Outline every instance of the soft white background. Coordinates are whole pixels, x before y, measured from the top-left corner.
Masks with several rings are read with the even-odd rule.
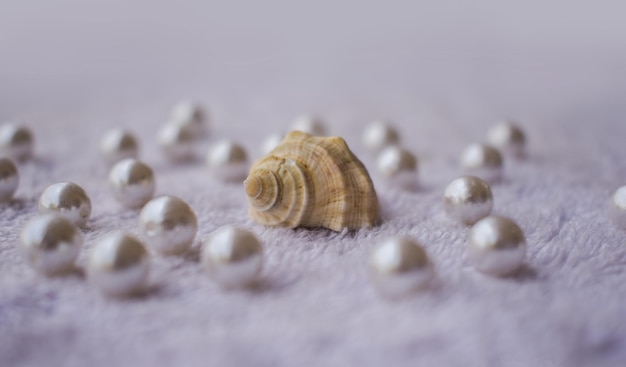
[[[20,166],[22,182],[14,202],[0,206],[0,366],[217,365],[291,366],[295,365],[564,366],[622,365],[626,357],[626,232],[615,229],[606,216],[606,202],[615,188],[626,183],[626,33],[621,2],[528,1],[524,2],[478,1],[400,2],[327,1],[303,3],[288,1],[247,2],[65,1],[3,1],[0,5],[0,120],[19,119],[31,126],[37,138],[37,160]],[[197,262],[197,246],[185,258],[154,258],[151,292],[144,298],[122,301],[105,299],[79,275],[49,280],[37,276],[23,263],[15,246],[24,222],[35,214],[37,197],[47,185],[63,179],[80,183],[92,197],[93,213],[80,266],[92,241],[116,229],[136,230],[137,213],[119,208],[108,191],[96,144],[107,129],[119,126],[131,128],[142,140],[142,156],[157,172],[158,194],[175,194],[187,200],[199,215],[201,240],[223,223],[243,224],[264,240],[267,261],[260,286],[249,292],[222,292],[210,280]],[[262,137],[287,128],[297,114],[314,111],[327,119],[332,133],[343,136],[372,172],[386,221],[379,229],[349,233],[264,228],[248,221],[242,187],[213,182],[201,163],[175,167],[164,161],[155,142],[156,129],[165,122],[171,105],[185,97],[207,104],[213,118],[213,137],[238,139],[256,158]],[[502,117],[519,118],[529,137],[529,160],[506,163],[506,180],[495,188],[495,212],[515,218],[526,232],[529,246],[527,268],[515,278],[496,279],[477,274],[464,260],[466,229],[448,221],[441,211],[441,194],[447,182],[461,174],[456,159],[466,144],[483,139],[486,128]],[[402,232],[424,243],[437,268],[438,280],[432,289],[404,302],[390,303],[378,297],[367,280],[366,261],[372,246],[380,239]],[[381,117],[391,119],[403,133],[403,144],[419,156],[422,187],[416,194],[391,190],[375,173],[371,158],[360,144],[360,131],[367,121]],[[198,149],[202,156],[211,142]]]

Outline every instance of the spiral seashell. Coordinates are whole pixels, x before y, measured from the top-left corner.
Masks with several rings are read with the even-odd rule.
[[[340,232],[343,228],[354,229],[376,226],[379,216],[378,201],[374,187],[367,171],[364,166],[350,150],[343,139],[339,137],[317,137],[298,131],[291,131],[279,145],[266,156],[254,163],[247,178],[243,183],[250,205],[249,216],[259,223],[272,226],[301,227],[315,228],[323,227]]]

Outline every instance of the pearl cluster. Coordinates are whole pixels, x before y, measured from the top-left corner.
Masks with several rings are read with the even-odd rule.
[[[417,189],[418,185],[418,159],[413,153],[401,145],[399,132],[390,124],[384,121],[378,120],[369,124],[365,129],[362,136],[362,143],[370,152],[376,156],[376,167],[379,173],[390,187],[405,190],[413,191]]]
[[[187,252],[193,244],[198,230],[198,221],[194,210],[182,199],[169,195],[154,197],[156,186],[155,174],[150,166],[139,160],[139,142],[131,132],[117,128],[107,132],[99,143],[103,162],[110,167],[108,178],[111,194],[124,208],[139,209],[138,237],[123,231],[113,232],[96,241],[89,252],[86,268],[89,280],[107,296],[122,297],[140,294],[146,290],[149,275],[151,252],[166,256],[181,255]],[[92,205],[90,197],[82,187],[72,182],[59,182],[46,187],[39,198],[39,214],[25,225],[20,236],[20,247],[25,261],[39,273],[48,276],[62,275],[72,271],[84,242],[81,228],[86,227],[91,215]],[[246,287],[254,282],[262,268],[263,248],[260,241],[248,230],[231,225],[216,230],[203,244],[202,262],[211,276],[224,288]],[[208,135],[207,115],[200,106],[190,103],[181,103],[173,109],[169,123],[160,130],[158,141],[170,160],[184,160],[193,157],[197,143]],[[17,166],[10,158],[21,161],[30,158],[33,148],[31,131],[19,124],[0,125],[0,152],[9,158],[0,158],[0,201],[10,201],[18,187],[19,179]],[[247,153],[241,145],[230,141],[221,141],[214,145],[207,156],[207,163],[213,176],[223,181],[242,181],[247,171]]]
[[[112,196],[126,209],[138,209],[138,236],[122,231],[113,232],[97,240],[90,248],[86,267],[89,281],[107,295],[121,297],[141,294],[147,288],[152,254],[174,256],[186,254],[196,241],[199,227],[197,214],[184,200],[172,195],[155,196],[156,188],[155,174],[150,166],[139,160],[139,143],[132,133],[123,129],[114,129],[105,134],[100,145],[103,160],[110,168],[108,179]],[[466,247],[467,259],[477,271],[496,276],[506,276],[514,273],[522,267],[526,253],[526,240],[522,229],[511,218],[490,215],[495,201],[490,185],[501,181],[504,157],[519,159],[525,156],[525,136],[521,129],[510,121],[493,126],[487,133],[486,143],[476,143],[467,147],[461,156],[460,165],[466,174],[450,182],[443,193],[443,210],[451,220],[470,227]],[[87,227],[93,204],[83,187],[71,182],[58,182],[44,189],[39,199],[39,214],[25,225],[20,235],[20,246],[24,259],[36,272],[48,276],[61,275],[73,271],[86,238],[80,229]],[[385,297],[397,299],[428,288],[435,276],[435,267],[423,244],[409,237],[390,237],[378,242],[369,255],[369,272],[374,287]],[[215,230],[201,243],[200,262],[217,284],[226,289],[249,287],[256,282],[263,267],[263,244],[253,233],[241,227],[226,225]],[[400,134],[391,124],[376,120],[365,129],[362,138],[363,145],[376,156],[377,169],[390,185],[411,191],[417,187],[418,158],[400,144]],[[183,101],[173,109],[169,121],[158,133],[158,141],[168,160],[179,161],[194,159],[198,144],[209,136],[208,115],[200,105]],[[33,156],[33,136],[28,128],[17,124],[0,125],[0,201],[10,201],[19,185],[18,169],[14,161],[22,162]],[[211,146],[206,159],[208,170],[213,177],[224,182],[240,182],[245,178],[248,162],[246,150],[238,143],[222,139]],[[626,185],[615,191],[610,204],[611,215],[616,225],[626,229]],[[318,116],[307,115],[296,119],[291,128],[315,135],[328,134],[325,124]],[[283,139],[284,134],[278,132],[263,142],[262,151],[268,153]]]

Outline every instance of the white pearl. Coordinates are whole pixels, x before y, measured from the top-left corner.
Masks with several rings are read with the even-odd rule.
[[[100,145],[100,150],[105,161],[108,165],[112,165],[126,158],[137,158],[139,149],[137,141],[133,134],[128,131],[118,128],[116,128],[106,133],[102,139]]]
[[[226,181],[243,181],[247,175],[247,155],[245,149],[240,145],[231,141],[226,140],[218,143],[209,150],[207,157],[207,164],[212,175],[221,180]]]
[[[376,121],[369,125],[364,131],[362,139],[366,148],[375,153],[380,151],[390,145],[396,145],[399,141],[399,134],[393,127],[382,121]]]
[[[510,219],[502,217],[491,216],[483,219],[476,223],[471,229],[469,234],[468,249],[468,258],[475,268],[482,272],[498,276],[502,276],[510,274],[514,272],[520,268],[524,260],[526,249],[526,244],[524,234],[517,224]]]
[[[444,207],[445,211],[449,217],[464,224],[470,225],[487,216],[491,212],[493,205],[493,196],[489,184],[479,178],[472,176],[465,176],[456,179],[447,186],[444,193]]]
[[[326,128],[325,124],[319,117],[310,115],[305,115],[297,117],[293,124],[292,130],[308,133],[312,135],[319,136],[326,136],[327,134]]]
[[[268,154],[275,148],[280,144],[285,137],[285,133],[274,133],[269,136],[262,142],[261,149],[261,153],[262,155],[266,155]]]
[[[31,158],[33,154],[33,149],[34,145],[32,132],[27,128],[14,123],[8,123],[0,126],[0,157],[5,157],[21,161]]]
[[[8,201],[11,200],[14,194],[18,187],[19,183],[19,175],[18,170],[16,166],[13,161],[7,158],[0,158],[0,202]]]
[[[376,288],[384,295],[393,298],[399,298],[407,295],[415,291],[426,287],[433,276],[433,267],[426,252],[420,244],[404,237],[393,237],[387,239],[378,245],[371,254],[369,266],[371,278]]]
[[[192,130],[184,125],[171,122],[167,122],[159,131],[158,136],[158,142],[167,158],[173,161],[187,161],[195,158],[196,150],[196,142],[197,140]]]
[[[393,145],[383,149],[381,153],[378,155],[377,164],[378,171],[384,176],[391,185],[410,190],[417,188],[417,158],[410,152],[398,146]]]
[[[153,170],[147,165],[132,158],[128,158],[121,161],[114,165],[109,174],[109,183],[115,198],[123,205],[129,208],[140,208],[151,199],[154,195],[156,185]]]
[[[147,243],[156,251],[164,255],[175,255],[183,253],[190,248],[196,235],[198,229],[198,225],[196,215],[189,205],[179,198],[172,196],[163,196],[153,199],[145,204],[140,214],[139,223],[140,230]]]
[[[503,165],[503,160],[501,154],[494,148],[486,145],[475,143],[477,144],[472,144],[466,148],[461,157],[461,165],[467,174],[478,177],[490,183],[493,183],[499,181],[502,175]]]
[[[79,226],[84,226],[91,214],[91,202],[85,191],[79,186],[70,182],[61,182],[50,185],[46,188],[41,195],[39,201],[39,213],[58,213],[64,216]]]
[[[490,145],[500,150],[503,154],[518,158],[524,157],[526,140],[524,132],[520,128],[510,121],[505,121],[490,128],[487,133],[486,142]]]
[[[248,286],[256,279],[262,267],[263,259],[263,248],[259,241],[254,234],[247,230],[233,226],[227,225],[218,229],[206,240],[202,249],[202,262],[216,282],[225,288],[238,288]]]
[[[197,138],[205,138],[208,134],[208,117],[201,105],[188,101],[181,101],[172,109],[171,116],[171,122],[178,124],[190,130],[193,135]]]
[[[146,284],[150,266],[149,256],[143,244],[133,236],[122,232],[118,232],[108,235],[96,243],[90,251],[87,268],[89,281],[95,285],[105,294],[118,297],[129,296],[142,291]]]
[[[611,216],[615,224],[619,227],[626,230],[626,185],[617,189],[612,198],[611,203]]]
[[[34,218],[26,224],[21,233],[20,239],[21,251],[25,261],[35,269],[39,273],[49,276],[58,275],[73,270],[75,261],[79,254],[83,241],[83,236],[79,229],[68,219],[57,214],[45,214]]]

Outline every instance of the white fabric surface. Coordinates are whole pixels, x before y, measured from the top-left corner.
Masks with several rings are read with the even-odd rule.
[[[341,3],[295,5],[290,2],[207,5],[178,2],[176,6],[152,2],[85,2],[68,1],[4,4],[0,17],[0,119],[22,118],[37,134],[37,160],[20,166],[21,184],[15,201],[0,207],[0,366],[293,366],[297,365],[428,366],[621,366],[626,358],[626,232],[614,228],[607,215],[607,202],[614,189],[626,183],[625,30],[620,2],[579,5],[563,1],[505,5],[498,1],[448,2],[431,5]],[[213,140],[229,137],[242,142],[256,158],[262,137],[288,128],[291,119],[302,112],[315,112],[327,119],[333,134],[343,136],[373,174],[385,221],[379,228],[354,233],[266,228],[248,221],[242,187],[212,181],[202,164],[175,166],[165,162],[155,143],[155,130],[165,121],[169,108],[180,98],[193,98],[208,105],[213,118]],[[93,212],[79,266],[94,241],[115,229],[136,231],[137,212],[121,209],[108,191],[97,145],[105,130],[118,126],[130,127],[142,140],[142,158],[156,170],[159,194],[174,194],[188,201],[199,217],[200,231],[194,250],[182,258],[153,256],[150,293],[142,298],[121,301],[104,298],[80,274],[50,280],[35,275],[21,260],[16,246],[22,225],[35,214],[37,197],[48,184],[65,179],[81,184],[92,197]],[[495,213],[513,217],[526,233],[528,244],[527,268],[517,277],[501,279],[480,275],[467,264],[464,254],[467,228],[449,222],[442,213],[441,196],[446,184],[461,173],[456,159],[466,144],[482,139],[487,128],[498,118],[518,117],[529,137],[529,158],[522,162],[506,162],[506,181],[494,187]],[[368,281],[366,264],[370,250],[378,240],[399,233],[421,241],[436,264],[437,280],[432,289],[402,302],[387,302],[377,295]],[[199,241],[222,224],[240,224],[256,232],[265,245],[266,260],[261,283],[252,291],[224,292],[213,284],[198,262]],[[361,129],[369,119],[389,117],[402,132],[403,144],[419,156],[421,188],[416,194],[392,190],[374,173],[373,161],[360,144]]]

